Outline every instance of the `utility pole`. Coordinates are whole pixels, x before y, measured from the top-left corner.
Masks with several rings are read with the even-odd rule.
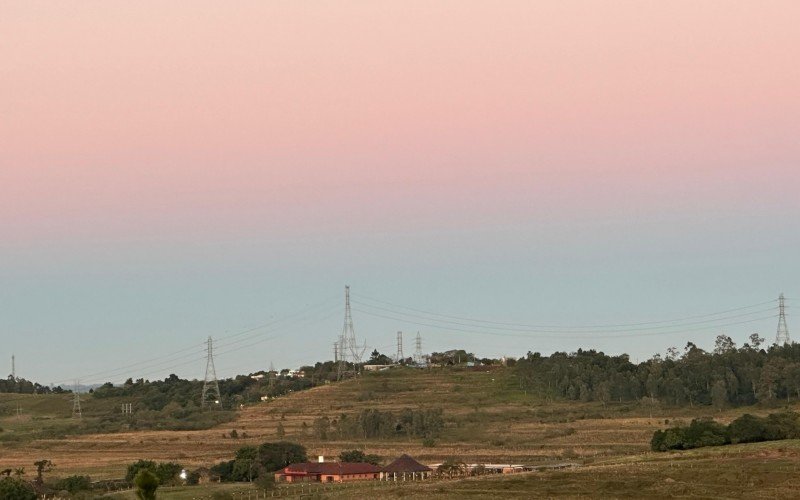
[[[401,363],[401,361],[405,359],[403,351],[403,344],[402,331],[398,331],[397,334],[397,346],[396,361],[397,363]]]
[[[15,356],[16,355],[12,354],[11,359],[11,365],[12,369],[11,374],[12,374],[12,378],[15,382],[17,381],[15,367]]]
[[[781,345],[785,345],[791,343],[785,315],[785,299],[783,294],[780,294],[779,299],[779,316],[776,340],[776,344]]]
[[[213,404],[220,405],[221,397],[213,359],[213,342],[211,337],[209,336],[207,340],[207,363],[201,400],[201,407],[205,407],[208,402],[209,404],[208,398],[211,394]]]
[[[78,391],[78,380],[75,381],[73,403],[72,418],[82,419],[82,411],[81,406],[80,395]]]

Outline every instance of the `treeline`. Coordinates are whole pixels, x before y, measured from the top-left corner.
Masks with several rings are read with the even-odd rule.
[[[202,395],[203,381],[183,379],[172,373],[167,379],[151,381],[143,379],[134,380],[130,379],[120,386],[116,386],[109,382],[93,390],[94,398],[130,398],[136,401],[137,411],[141,409],[161,411],[169,405],[192,409],[200,404]],[[221,398],[220,405],[222,409],[233,409],[241,404],[257,402],[263,397],[273,397],[310,388],[315,385],[313,381],[303,377],[291,376],[286,369],[283,373],[261,373],[252,375],[240,375],[233,378],[218,380]]]
[[[709,446],[790,439],[797,439],[800,435],[800,415],[794,412],[788,411],[762,417],[746,414],[733,421],[727,426],[707,418],[693,420],[689,426],[678,426],[654,432],[651,442],[651,449],[655,451],[684,450]]]
[[[443,409],[414,409],[406,408],[397,413],[372,409],[366,409],[355,415],[342,414],[338,419],[331,420],[327,417],[321,417],[315,420],[312,427],[314,436],[319,439],[340,438],[348,439],[359,438],[368,439],[372,438],[413,437],[429,438],[438,436],[444,426]]]
[[[0,393],[38,394],[61,393],[67,392],[60,386],[52,388],[21,378],[15,378],[10,375],[5,379],[0,379]]]
[[[755,334],[750,336],[749,342],[738,348],[729,336],[718,336],[714,351],[708,352],[689,342],[681,354],[676,348],[669,349],[665,358],[657,355],[639,364],[632,363],[627,355],[611,356],[592,350],[579,350],[573,353],[557,352],[549,356],[530,352],[515,365],[522,387],[543,397],[587,401],[632,401],[646,398],[670,405],[714,405],[719,407],[747,405],[800,398],[800,344],[778,345],[762,348],[763,340]]]

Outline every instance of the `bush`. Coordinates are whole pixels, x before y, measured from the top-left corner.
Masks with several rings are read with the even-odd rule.
[[[141,500],[156,500],[156,491],[159,485],[159,480],[157,476],[148,469],[143,469],[138,472],[133,481],[136,488],[136,495]]]
[[[141,470],[150,470],[151,472],[155,470],[157,465],[154,461],[146,460],[139,460],[135,462],[127,467],[126,475],[125,479],[127,483],[133,484],[134,479]]]
[[[694,419],[689,426],[678,426],[661,431],[656,431],[651,440],[651,449],[657,451],[678,450],[721,445],[733,443],[748,443],[773,440],[792,439],[800,437],[800,416],[792,411],[772,414],[765,418],[747,414],[743,415],[732,422],[727,427],[711,419]]]
[[[709,446],[717,446],[726,444],[730,442],[728,428],[712,419],[694,419],[684,433],[685,439],[685,449],[695,448]]]
[[[0,498],[4,499],[23,500],[36,500],[37,496],[30,484],[17,478],[6,477],[1,479],[0,480]]]
[[[256,481],[257,486],[263,490],[272,490],[275,486],[275,478],[273,474],[260,474]]]
[[[91,489],[91,482],[89,476],[84,476],[74,475],[61,479],[55,483],[55,489],[60,490],[65,490],[71,494],[74,494],[80,491],[89,490]]]
[[[128,466],[125,479],[128,483],[132,483],[140,471],[147,470],[153,474],[161,485],[171,483],[182,469],[181,465],[176,463],[168,462],[157,463],[149,460],[139,460]]]
[[[750,414],[746,414],[731,422],[729,427],[732,444],[743,443],[758,442],[767,440],[768,432],[765,419]]]

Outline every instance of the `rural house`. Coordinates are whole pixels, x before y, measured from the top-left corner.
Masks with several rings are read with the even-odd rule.
[[[287,482],[344,482],[362,480],[378,480],[381,472],[380,468],[371,464],[365,463],[331,462],[325,462],[321,456],[320,461],[291,464],[275,473],[275,480]]]

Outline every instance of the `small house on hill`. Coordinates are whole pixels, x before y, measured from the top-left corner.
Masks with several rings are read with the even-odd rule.
[[[388,465],[384,467],[381,473],[381,480],[390,481],[422,480],[430,478],[432,473],[432,469],[420,463],[408,455],[404,454]]]

